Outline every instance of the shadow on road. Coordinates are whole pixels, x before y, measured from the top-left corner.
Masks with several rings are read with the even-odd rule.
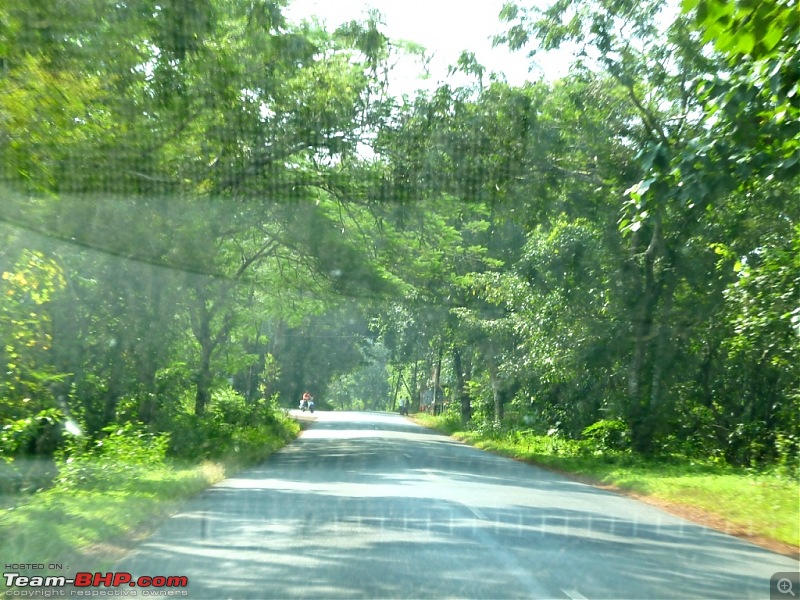
[[[189,575],[191,598],[434,598],[443,597],[488,598],[584,597],[591,598],[688,598],[763,597],[768,594],[770,573],[792,565],[792,561],[620,496],[578,483],[539,469],[484,453],[421,429],[401,419],[376,429],[368,422],[318,422],[295,443],[252,470],[208,489],[118,568],[144,574]]]

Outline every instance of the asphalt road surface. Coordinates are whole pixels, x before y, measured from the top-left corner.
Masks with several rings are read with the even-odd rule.
[[[188,598],[575,598],[770,598],[770,577],[778,571],[798,571],[798,562],[681,519],[634,500],[562,478],[550,472],[474,449],[419,427],[400,416],[383,413],[315,413],[316,421],[300,438],[256,468],[221,482],[197,497],[116,568],[136,575],[188,576]]]

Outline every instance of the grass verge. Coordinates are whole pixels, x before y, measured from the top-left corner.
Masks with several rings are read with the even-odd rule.
[[[24,575],[62,575],[80,570],[106,572],[141,540],[153,532],[159,523],[176,512],[183,503],[209,486],[263,459],[298,434],[300,428],[290,421],[285,438],[276,437],[258,452],[252,451],[243,456],[235,455],[217,462],[208,461],[190,465],[169,461],[146,466],[136,465],[114,471],[113,479],[102,477],[102,463],[88,465],[87,469],[95,472],[91,483],[67,486],[59,484],[36,493],[0,497],[0,537],[4,564],[44,565],[43,568],[14,569]],[[0,579],[0,590],[5,589],[5,582]]]
[[[582,481],[633,496],[683,517],[748,540],[775,551],[797,558],[800,554],[800,486],[797,477],[758,472],[724,465],[704,464],[687,460],[656,460],[628,454],[606,454],[599,456],[570,456],[567,449],[545,436],[512,436],[492,438],[482,436],[476,432],[459,432],[453,423],[428,415],[414,415],[414,421],[477,447],[519,460],[523,460],[577,478]]]
[[[0,536],[3,540],[3,560],[8,563],[63,565],[65,570],[80,564],[91,564],[91,571],[107,571],[137,537],[149,531],[156,523],[174,512],[181,502],[225,477],[225,467],[219,463],[206,462],[200,465],[182,467],[167,463],[144,470],[131,470],[129,478],[106,489],[64,489],[58,486],[27,496],[18,497],[15,504],[0,513]]]

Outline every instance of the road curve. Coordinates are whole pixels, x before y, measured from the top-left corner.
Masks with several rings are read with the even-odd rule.
[[[219,483],[191,501],[115,569],[135,575],[187,576],[189,599],[310,598],[694,598],[770,598],[770,577],[778,571],[797,571],[797,562],[627,498],[566,479],[542,469],[485,453],[424,429],[399,416],[383,413],[315,413],[316,421],[294,442],[257,467]]]

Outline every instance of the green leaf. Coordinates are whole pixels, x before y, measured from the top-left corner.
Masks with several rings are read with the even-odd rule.
[[[681,0],[681,9],[684,14],[687,14],[694,10],[697,7],[701,0]]]
[[[761,40],[761,42],[764,47],[766,52],[772,51],[782,39],[784,34],[783,28],[778,24],[773,23],[769,28]]]
[[[748,55],[752,54],[753,49],[755,46],[756,40],[753,34],[748,32],[742,32],[738,37],[737,42],[735,47],[735,51],[741,54]]]

